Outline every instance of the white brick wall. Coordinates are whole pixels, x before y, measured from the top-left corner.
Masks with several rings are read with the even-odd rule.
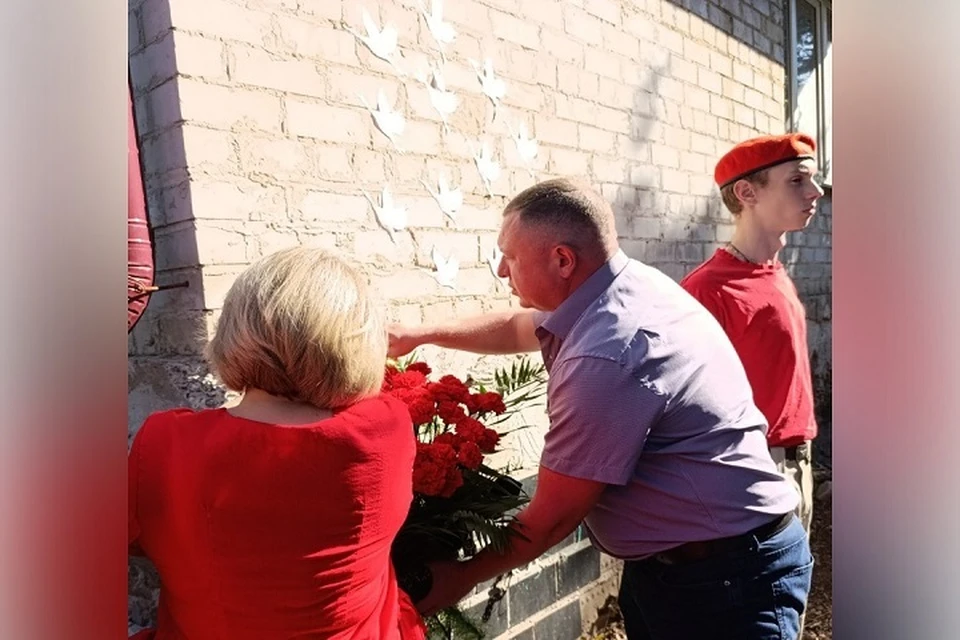
[[[460,32],[443,69],[448,86],[462,101],[445,132],[422,84],[377,59],[346,30],[361,28],[360,9],[366,5],[376,21],[387,19],[399,30],[400,68],[410,73],[424,69],[437,52],[414,0],[300,0],[131,0],[129,50],[160,283],[189,278],[193,290],[157,294],[131,338],[131,358],[196,357],[232,279],[251,260],[293,243],[336,248],[359,264],[389,303],[392,317],[412,322],[509,306],[508,292],[497,285],[484,260],[495,241],[501,209],[509,196],[534,182],[520,163],[505,123],[525,122],[541,146],[534,168],[538,179],[567,174],[588,177],[613,204],[623,249],[679,278],[731,236],[732,228],[711,178],[714,161],[737,140],[761,133],[783,132],[783,11],[781,3],[758,0],[447,0],[444,15]],[[794,271],[820,335],[829,343],[829,308],[830,206],[809,232],[790,239]],[[379,226],[361,188],[376,198],[385,182],[408,211],[410,228],[393,242]],[[372,103],[381,88],[408,120],[399,153],[375,127],[359,96]],[[496,121],[468,60],[489,57],[509,89]],[[443,215],[420,183],[434,184],[440,170],[462,187],[466,201],[456,223]],[[435,244],[454,251],[462,264],[457,292],[441,288],[431,275],[430,251]],[[488,198],[473,163],[472,147],[486,139],[504,167]],[[472,360],[438,353],[451,367],[468,367]]]

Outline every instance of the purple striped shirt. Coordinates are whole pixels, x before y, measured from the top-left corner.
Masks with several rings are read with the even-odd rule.
[[[540,463],[554,472],[609,484],[584,522],[594,543],[608,554],[627,559],[641,558],[688,542],[741,534],[797,507],[798,494],[776,469],[767,449],[765,419],[753,403],[752,392],[743,367],[731,343],[714,317],[680,286],[660,271],[630,259],[620,250],[553,312],[535,314],[537,333],[548,372],[548,411],[550,422]]]

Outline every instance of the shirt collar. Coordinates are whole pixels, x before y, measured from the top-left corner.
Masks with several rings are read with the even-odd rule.
[[[565,340],[573,326],[590,304],[596,300],[605,291],[628,264],[630,260],[622,250],[618,250],[615,254],[585,281],[553,311],[546,314],[539,326],[561,340]]]

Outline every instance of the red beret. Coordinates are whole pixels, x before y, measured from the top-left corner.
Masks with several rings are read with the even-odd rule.
[[[765,136],[751,139],[738,144],[721,158],[715,167],[715,180],[721,189],[753,173],[782,163],[801,158],[816,159],[816,143],[811,136],[799,133]]]

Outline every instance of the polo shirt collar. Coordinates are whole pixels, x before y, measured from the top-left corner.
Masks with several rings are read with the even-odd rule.
[[[622,250],[618,250],[615,254],[586,280],[565,300],[553,311],[548,313],[540,325],[544,329],[561,340],[565,340],[573,326],[591,304],[605,292],[616,278],[628,264],[630,260]]]

